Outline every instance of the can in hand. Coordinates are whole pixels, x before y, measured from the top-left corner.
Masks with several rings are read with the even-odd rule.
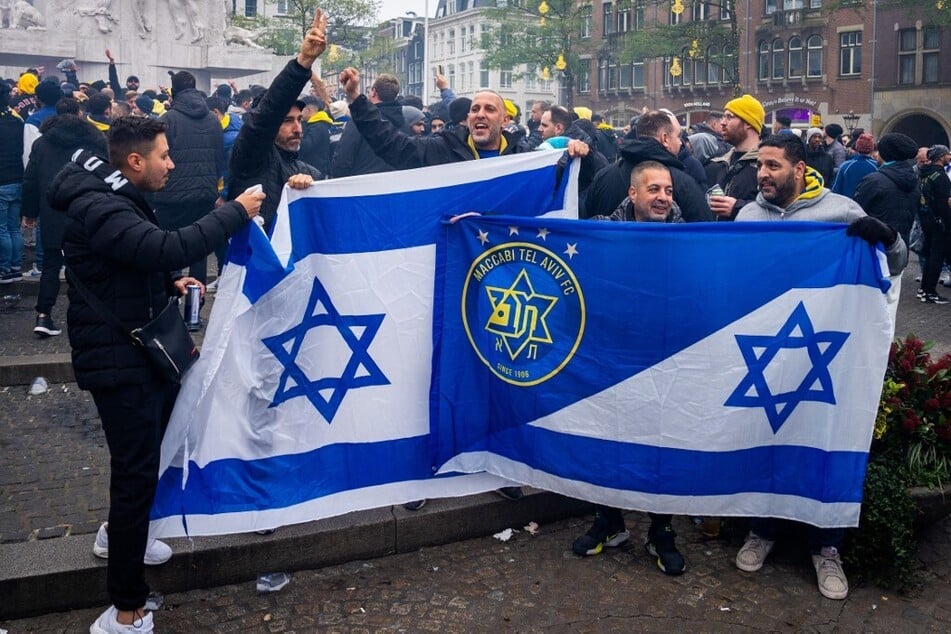
[[[198,331],[201,327],[200,311],[201,303],[201,287],[196,284],[190,284],[186,286],[184,318],[187,328],[191,331]]]

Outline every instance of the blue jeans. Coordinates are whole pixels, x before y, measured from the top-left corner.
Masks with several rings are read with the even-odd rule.
[[[20,271],[22,263],[22,235],[20,229],[20,218],[22,191],[22,184],[14,184],[0,185],[0,274],[7,274],[14,270]]]

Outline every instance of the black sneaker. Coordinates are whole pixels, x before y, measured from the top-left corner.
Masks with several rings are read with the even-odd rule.
[[[927,293],[920,298],[923,303],[927,303],[941,305],[948,304],[949,300],[946,298],[935,293]]]
[[[679,575],[685,571],[685,560],[674,544],[676,535],[669,523],[657,530],[651,529],[648,534],[648,538],[645,544],[645,549],[649,555],[656,557],[656,562],[659,569],[667,575]]]
[[[514,501],[521,499],[524,495],[521,487],[515,486],[508,487],[502,487],[495,490],[496,493],[507,500]]]
[[[629,540],[630,535],[623,525],[613,526],[602,516],[598,513],[592,526],[586,534],[576,539],[572,546],[573,552],[580,556],[593,556],[601,553],[605,547],[615,548],[620,546]]]
[[[62,331],[56,327],[50,315],[42,315],[38,314],[35,321],[35,325],[33,332],[41,337],[48,337],[60,335]]]
[[[926,292],[923,289],[919,288],[916,293],[916,297],[920,300],[924,300],[922,299],[926,296]]]

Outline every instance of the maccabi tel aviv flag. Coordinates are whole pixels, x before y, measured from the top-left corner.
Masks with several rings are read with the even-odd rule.
[[[442,217],[469,211],[577,215],[576,166],[559,167],[560,152],[538,152],[525,155],[320,182],[306,191],[286,190],[270,242],[256,225],[233,238],[199,360],[187,375],[163,443],[160,482],[152,512],[153,536],[220,534],[274,527],[425,498],[464,495],[512,484],[489,473],[435,477],[431,460],[429,393],[431,372],[435,243]]]
[[[439,244],[433,389],[434,464],[446,472],[489,472],[521,483],[612,506],[664,513],[721,516],[770,516],[804,521],[821,527],[854,526],[858,521],[867,456],[891,338],[882,255],[864,241],[846,235],[845,226],[820,223],[717,223],[676,225],[487,217],[445,223]]]

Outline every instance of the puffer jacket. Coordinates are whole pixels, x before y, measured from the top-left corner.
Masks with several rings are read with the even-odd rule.
[[[223,132],[219,121],[210,111],[200,93],[194,89],[187,89],[175,94],[171,107],[160,119],[168,124],[167,136],[170,156],[175,166],[164,189],[154,194],[154,203],[164,222],[171,224],[173,219],[165,217],[184,206],[212,208],[218,194],[217,182],[219,177],[225,171]]]
[[[265,231],[270,234],[283,189],[288,179],[295,174],[310,174],[316,181],[323,178],[320,171],[298,159],[298,152],[292,152],[276,147],[275,140],[282,124],[311,75],[310,69],[302,67],[295,59],[291,59],[273,81],[255,108],[249,113],[234,143],[229,166],[228,199],[233,199],[252,186],[261,184],[266,197],[260,209]]]
[[[33,218],[39,218],[42,226],[41,236],[43,248],[61,249],[65,216],[50,205],[48,189],[57,174],[69,162],[72,155],[77,149],[85,149],[102,156],[107,154],[106,138],[98,129],[77,115],[64,114],[55,116],[44,121],[40,130],[43,134],[34,142],[23,180],[22,216]]]
[[[905,243],[909,242],[911,228],[920,203],[920,194],[917,178],[910,161],[897,161],[884,165],[876,172],[867,175],[860,181],[852,197],[867,214],[880,220],[900,233]]]
[[[688,222],[703,221],[712,221],[714,217],[708,205],[703,191],[695,179],[686,173],[682,163],[665,149],[655,138],[640,138],[623,142],[620,151],[621,159],[617,164],[609,165],[598,172],[587,192],[585,208],[587,216],[611,213],[623,200],[627,195],[630,184],[630,174],[634,166],[641,162],[648,160],[659,162],[670,170],[673,183],[675,201],[683,213],[684,220]]]
[[[88,152],[81,152],[61,170],[50,187],[50,201],[53,208],[65,213],[63,249],[70,282],[67,318],[74,370],[80,389],[93,389],[158,381],[143,350],[133,345],[129,336],[106,322],[83,298],[72,281],[74,275],[130,330],[145,324],[159,314],[174,291],[168,271],[180,269],[226,243],[228,236],[240,230],[247,222],[246,212],[238,202],[228,203],[212,211],[192,226],[170,231],[160,230],[155,216],[137,189],[104,159]]]

